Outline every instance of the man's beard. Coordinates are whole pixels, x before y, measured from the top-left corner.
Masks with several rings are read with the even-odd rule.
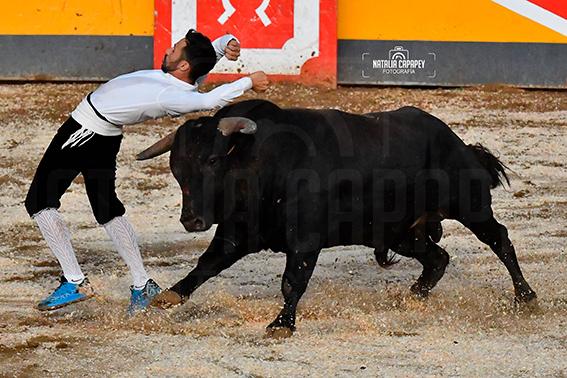
[[[176,70],[179,62],[179,60],[174,62],[169,62],[169,64],[168,66],[167,59],[167,55],[164,55],[164,57],[162,61],[161,70],[165,73],[171,72]]]
[[[164,55],[161,66],[161,69],[164,73],[168,73],[169,71],[169,67],[168,69],[166,61],[167,55]]]

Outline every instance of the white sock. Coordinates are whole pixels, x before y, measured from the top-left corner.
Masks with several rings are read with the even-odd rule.
[[[69,231],[59,213],[55,208],[47,208],[31,216],[37,223],[41,232],[49,247],[60,263],[64,275],[68,282],[81,283],[85,277],[82,272],[71,244],[70,235]]]
[[[106,231],[112,240],[121,257],[129,267],[133,280],[134,289],[140,289],[144,287],[149,278],[143,264],[135,232],[132,226],[125,217],[120,216],[103,225]]]

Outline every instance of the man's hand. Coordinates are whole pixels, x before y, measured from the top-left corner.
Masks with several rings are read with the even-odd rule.
[[[262,71],[258,71],[253,73],[249,76],[252,81],[253,85],[252,89],[256,92],[262,92],[266,90],[268,88],[269,84],[268,78],[266,74]]]
[[[240,55],[240,43],[235,39],[231,39],[227,45],[224,50],[225,58],[232,61],[236,61]]]

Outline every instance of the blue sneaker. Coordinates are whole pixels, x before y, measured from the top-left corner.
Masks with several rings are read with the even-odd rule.
[[[78,284],[72,283],[67,281],[63,275],[60,280],[60,285],[54,292],[44,299],[37,305],[37,309],[41,311],[45,311],[57,309],[77,302],[83,301],[90,298],[94,295],[94,291],[90,285],[89,281],[85,278],[82,283]]]
[[[130,303],[128,309],[129,315],[132,315],[139,311],[146,309],[154,296],[155,296],[161,292],[161,289],[157,283],[151,279],[149,279],[143,289],[135,289],[132,287],[130,288],[131,292],[131,296]]]

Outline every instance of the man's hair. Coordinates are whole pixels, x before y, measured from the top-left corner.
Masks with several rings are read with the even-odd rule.
[[[216,53],[209,38],[193,29],[190,29],[185,37],[187,44],[183,52],[184,59],[188,61],[191,67],[189,75],[189,79],[194,82],[200,77],[206,75],[212,70],[216,63]]]

